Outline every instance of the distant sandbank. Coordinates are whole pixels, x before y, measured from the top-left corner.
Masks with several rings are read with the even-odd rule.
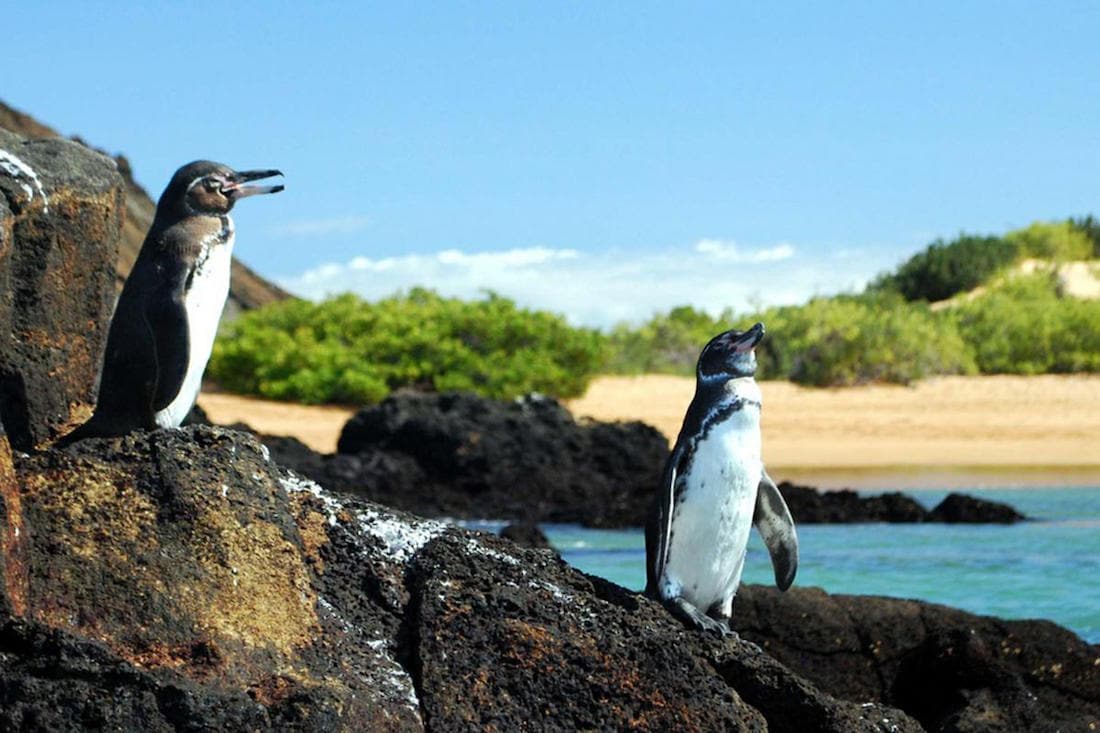
[[[829,389],[805,388],[779,381],[764,381],[764,458],[773,476],[827,488],[934,487],[1100,485],[1100,375],[1044,375],[1035,377],[995,376],[932,378],[908,387],[884,385]],[[597,377],[584,396],[566,403],[575,414],[602,420],[642,420],[660,429],[671,441],[675,436],[694,388],[692,379],[663,375]],[[246,398],[220,393],[204,393],[198,402],[215,423],[244,422],[263,433],[295,436],[317,451],[334,452],[340,429],[354,410],[337,407],[313,407]]]

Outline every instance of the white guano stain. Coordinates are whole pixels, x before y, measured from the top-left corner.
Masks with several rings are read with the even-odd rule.
[[[29,200],[33,201],[36,191],[43,199],[43,213],[49,213],[49,199],[36,172],[31,167],[10,151],[0,148],[0,171],[15,179],[26,178],[30,184],[19,180],[19,184],[27,194]]]
[[[371,509],[353,514],[356,525],[363,533],[382,541],[385,558],[396,563],[405,563],[431,540],[444,532],[448,525],[434,520],[419,520],[407,521],[391,516],[384,516],[377,511]],[[338,522],[338,515],[347,510],[340,501],[331,496],[314,482],[292,474],[280,480],[284,489],[290,492],[309,492],[322,502],[329,525],[334,527]]]

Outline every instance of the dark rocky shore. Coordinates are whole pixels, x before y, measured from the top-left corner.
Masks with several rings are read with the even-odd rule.
[[[666,440],[656,429],[639,422],[607,423],[576,421],[564,407],[551,398],[531,397],[505,403],[462,393],[429,394],[401,393],[356,413],[343,428],[336,454],[321,455],[292,437],[262,436],[277,460],[327,487],[356,494],[397,508],[437,517],[578,523],[594,527],[644,526],[669,450]],[[782,481],[779,486],[797,523],[931,522],[1009,523],[1027,519],[1009,506],[969,496],[951,495],[931,510],[899,492],[864,498],[853,491],[823,491]]]
[[[1100,726],[1100,648],[1047,621],[1000,621],[922,602],[830,595],[814,588],[743,588],[733,613],[742,641],[687,631],[655,602],[566,566],[551,553],[425,519],[320,485],[284,467],[254,435],[218,427],[201,426],[85,441],[61,452],[48,444],[89,411],[113,277],[88,277],[79,297],[55,293],[75,270],[113,260],[122,185],[109,160],[68,142],[25,144],[0,136],[0,146],[35,164],[51,208],[0,173],[0,336],[4,341],[0,402],[0,730],[119,730],[183,731],[484,730],[1070,731]],[[75,221],[102,227],[100,238],[64,228]],[[58,171],[89,170],[68,179]]]

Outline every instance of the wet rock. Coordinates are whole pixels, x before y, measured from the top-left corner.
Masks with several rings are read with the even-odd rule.
[[[763,586],[742,586],[735,604],[733,624],[745,639],[756,642],[775,659],[801,675],[823,691],[844,699],[872,701],[901,708],[929,730],[980,731],[1044,731],[1091,730],[1100,725],[1100,647],[1088,644],[1069,631],[1047,621],[1009,621],[979,616],[936,604],[880,597],[829,595],[816,588],[793,588],[784,594]]]
[[[114,275],[110,267],[97,267],[96,263],[113,263],[117,257],[124,207],[123,184],[113,161],[74,142],[57,139],[28,141],[0,128],[0,341],[0,413],[13,448],[27,451],[44,444],[89,416],[95,397],[95,387],[115,293]]]
[[[579,522],[589,526],[643,525],[669,448],[661,433],[641,423],[577,422],[556,400],[533,396],[510,402],[499,402],[464,393],[426,394],[401,393],[391,396],[379,405],[359,411],[346,425],[340,437],[337,456],[319,462],[308,457],[300,463],[280,449],[280,457],[327,487],[360,493],[373,500],[435,516],[518,519],[540,522]]]
[[[930,512],[928,521],[951,523],[993,523],[1008,524],[1025,521],[1026,517],[1007,504],[956,493],[951,493]]]

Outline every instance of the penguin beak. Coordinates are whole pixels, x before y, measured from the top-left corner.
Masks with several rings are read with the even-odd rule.
[[[734,342],[733,346],[736,353],[746,353],[753,350],[765,334],[765,328],[763,323],[759,322],[743,334]]]
[[[234,174],[228,185],[222,187],[222,192],[235,201],[242,198],[255,195],[276,193],[284,190],[284,185],[270,185],[266,186],[242,185],[249,181],[258,180],[283,175],[281,171],[273,169],[266,170],[242,171]]]

